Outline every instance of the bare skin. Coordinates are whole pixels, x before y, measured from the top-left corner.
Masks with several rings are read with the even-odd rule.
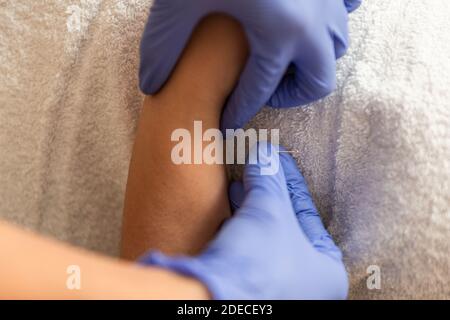
[[[194,164],[190,165],[175,165],[171,158],[171,150],[177,142],[171,142],[171,135],[174,130],[180,128],[188,129],[193,137],[194,120],[202,121],[203,131],[212,128],[218,128],[222,109],[228,96],[236,83],[247,58],[247,46],[245,36],[239,24],[230,18],[223,16],[215,15],[204,20],[197,29],[169,81],[158,94],[146,98],[140,120],[129,173],[124,211],[122,254],[125,258],[134,259],[150,249],[157,249],[167,254],[197,254],[215,234],[221,224],[230,214],[227,192],[227,176],[223,165]]]
[[[227,196],[227,180],[223,165],[207,165],[175,166],[171,161],[171,131],[177,128],[192,128],[193,120],[203,120],[203,130],[210,128],[218,128],[222,106],[233,87],[244,64],[247,53],[246,41],[238,23],[222,16],[214,16],[203,22],[194,34],[186,51],[168,83],[156,96],[146,98],[136,140],[127,189],[123,235],[123,256],[133,259],[152,248],[159,249],[167,253],[196,253],[212,238],[220,224],[230,213]],[[194,279],[156,268],[140,266],[134,263],[106,257],[67,245],[20,229],[7,223],[0,222],[0,299],[209,299],[210,295],[202,283]],[[80,268],[81,289],[77,290],[68,290],[68,267],[74,265]]]
[[[209,299],[209,294],[205,287],[198,281],[170,272],[155,268],[140,266],[136,264],[106,257],[70,246],[20,229],[2,222],[0,226],[0,299]],[[68,273],[68,266],[78,265],[80,272],[80,290],[70,290],[67,286],[67,281],[74,272]]]

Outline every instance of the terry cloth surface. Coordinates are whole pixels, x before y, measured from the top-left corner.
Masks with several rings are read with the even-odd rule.
[[[328,228],[343,250],[351,282],[351,298],[450,298],[450,44],[450,2],[446,0],[366,0],[361,8],[351,16],[352,46],[348,55],[339,62],[339,87],[334,95],[307,107],[288,110],[263,110],[250,125],[260,128],[280,128],[282,144],[298,152],[296,156]],[[142,98],[137,85],[138,53],[139,42],[150,4],[149,0],[84,0],[24,1],[0,0],[0,217],[71,243],[111,255],[118,254],[122,206],[130,153]],[[381,290],[368,290],[366,269],[372,265],[380,266],[381,273]]]

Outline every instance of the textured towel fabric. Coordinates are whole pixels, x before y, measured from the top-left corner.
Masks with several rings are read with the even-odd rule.
[[[326,223],[343,250],[351,281],[351,298],[450,298],[450,34],[449,30],[450,3],[446,0],[367,0],[351,18],[352,47],[348,55],[339,62],[339,89],[331,97],[307,107],[288,110],[263,110],[251,124],[260,128],[281,128],[281,142],[294,151]],[[150,0],[84,0],[24,1],[0,0],[0,217],[71,243],[112,255],[118,254],[122,205],[131,147],[142,97],[137,88],[138,47]],[[366,284],[367,268],[372,265],[379,266],[381,273],[381,290],[369,290]]]

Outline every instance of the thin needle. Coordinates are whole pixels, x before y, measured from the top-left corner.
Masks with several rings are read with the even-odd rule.
[[[276,151],[279,153],[299,153],[301,152],[297,150],[294,150],[290,151]]]

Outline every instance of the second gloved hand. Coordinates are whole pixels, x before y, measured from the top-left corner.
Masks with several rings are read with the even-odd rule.
[[[143,263],[163,267],[198,279],[205,284],[214,298],[219,299],[343,299],[347,296],[348,282],[340,251],[323,225],[308,190],[304,179],[298,170],[295,162],[287,153],[278,153],[279,148],[261,142],[250,154],[250,159],[245,170],[243,183],[234,183],[230,189],[230,198],[236,213],[224,224],[217,237],[199,257],[168,257],[160,253],[152,253],[142,259]],[[268,163],[271,168],[280,168],[274,175],[261,175]]]

